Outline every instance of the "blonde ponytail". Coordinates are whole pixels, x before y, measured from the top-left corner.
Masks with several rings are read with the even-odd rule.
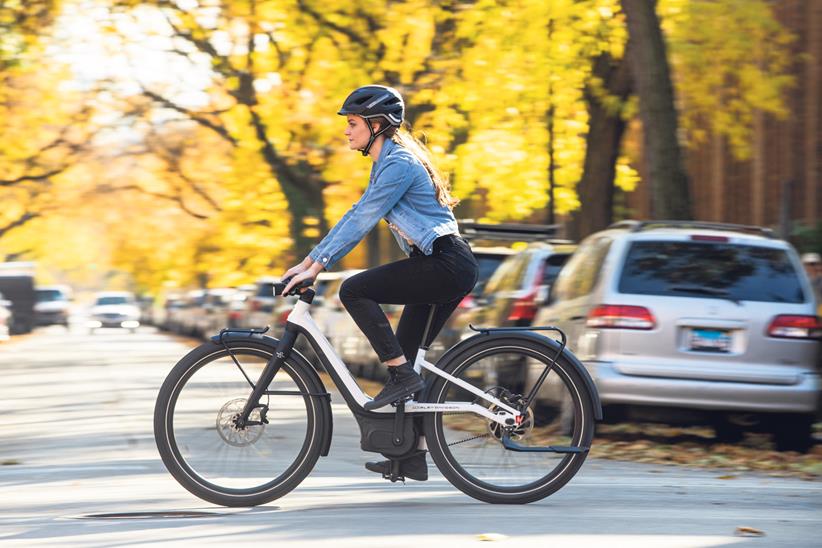
[[[391,139],[396,143],[411,152],[420,162],[424,166],[430,177],[433,183],[438,202],[442,205],[452,209],[461,201],[450,194],[450,184],[446,175],[437,169],[435,165],[431,154],[426,145],[416,138],[406,128],[395,128],[391,127],[386,133],[386,137]]]

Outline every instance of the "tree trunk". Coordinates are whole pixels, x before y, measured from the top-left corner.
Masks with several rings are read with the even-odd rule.
[[[280,155],[267,135],[267,127],[261,116],[253,108],[249,107],[252,123],[257,138],[261,145],[262,156],[272,173],[277,179],[286,198],[290,215],[290,232],[294,241],[293,249],[295,254],[294,261],[300,261],[312,250],[317,238],[305,236],[305,217],[316,217],[319,221],[319,229],[322,236],[326,234],[328,226],[324,216],[325,206],[323,190],[325,184],[320,173],[307,162],[301,162],[296,165],[290,165],[284,157]]]
[[[589,116],[589,129],[586,138],[586,150],[583,173],[577,187],[577,191],[581,205],[580,210],[573,215],[570,231],[573,239],[581,239],[594,232],[607,228],[613,220],[614,182],[616,165],[619,154],[621,141],[626,125],[621,112],[610,112],[589,86],[584,90]],[[608,95],[617,97],[624,103],[628,98],[632,90],[626,47],[626,56],[615,62],[607,52],[600,55],[593,61],[592,76],[602,81],[604,90]]]
[[[691,219],[691,210],[687,175],[683,166],[677,135],[677,116],[670,73],[666,55],[666,48],[659,21],[655,9],[657,0],[621,0],[626,15],[630,39],[633,43],[629,56],[633,77],[639,97],[640,115],[643,126],[644,149],[648,164],[648,170],[652,192],[652,217],[660,219]]]

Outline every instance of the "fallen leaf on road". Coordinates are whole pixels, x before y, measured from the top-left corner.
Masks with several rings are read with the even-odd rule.
[[[481,541],[495,541],[507,539],[506,535],[499,534],[495,533],[485,533],[477,535],[477,539]]]
[[[758,537],[765,536],[765,532],[761,530],[755,528],[744,526],[738,526],[735,531],[735,535],[739,536]]]

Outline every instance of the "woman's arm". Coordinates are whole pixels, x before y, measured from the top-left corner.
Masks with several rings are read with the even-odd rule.
[[[306,259],[310,259],[317,262],[323,255],[322,251],[327,244],[332,241],[335,235],[348,220],[356,209],[359,202],[355,202],[339,221],[332,228],[320,242],[318,245],[313,248]]]
[[[324,239],[322,244],[308,255],[327,270],[354,248],[362,239],[394,206],[408,189],[412,183],[407,164],[395,161],[387,164],[379,173],[373,183],[369,185],[359,202],[350,211],[342,226]]]

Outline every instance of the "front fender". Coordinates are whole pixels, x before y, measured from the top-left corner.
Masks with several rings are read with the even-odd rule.
[[[553,350],[555,355],[562,343],[533,331],[503,330],[500,331],[487,331],[479,333],[458,343],[443,354],[437,362],[438,367],[442,364],[446,364],[455,356],[463,352],[468,348],[481,342],[497,339],[516,339],[533,342],[547,346]],[[565,359],[577,372],[591,395],[593,402],[595,420],[602,420],[602,406],[595,383],[586,368],[572,352],[566,346],[562,351],[561,357]]]

